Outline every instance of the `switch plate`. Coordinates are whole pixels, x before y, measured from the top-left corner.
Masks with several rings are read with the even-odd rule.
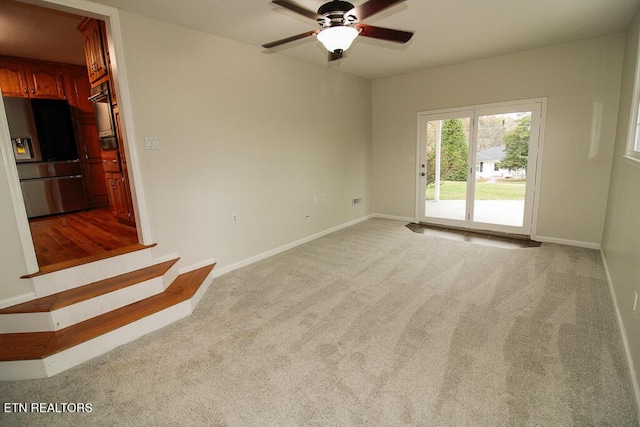
[[[149,150],[155,150],[159,149],[159,141],[157,137],[146,137],[145,139],[146,149]]]

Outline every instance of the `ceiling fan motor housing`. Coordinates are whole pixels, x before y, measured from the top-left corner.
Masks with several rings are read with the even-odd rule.
[[[354,9],[354,5],[346,1],[340,0],[333,0],[322,5],[318,10],[318,14],[322,16],[322,17],[318,19],[318,23],[324,27],[329,27],[333,26],[346,25],[350,24],[356,21],[358,19],[352,14],[348,14],[346,13]]]

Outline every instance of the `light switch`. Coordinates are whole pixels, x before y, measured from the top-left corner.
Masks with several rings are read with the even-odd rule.
[[[159,149],[159,141],[157,137],[146,137],[145,139],[146,149],[149,150],[155,150]]]

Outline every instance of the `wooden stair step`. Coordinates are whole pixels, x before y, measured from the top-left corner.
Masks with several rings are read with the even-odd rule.
[[[0,314],[35,313],[49,312],[119,290],[155,278],[162,276],[179,260],[175,259],[120,275],[75,288],[6,308],[0,310]]]
[[[97,337],[108,333],[172,306],[188,300],[193,297],[216,264],[214,264],[180,275],[164,292],[55,332],[16,333],[0,334],[0,361],[10,361],[42,359],[88,341]]]
[[[149,245],[137,244],[86,257],[71,260],[45,266],[41,267],[39,271],[35,273],[21,276],[21,278],[26,279],[35,277],[82,265],[101,260],[129,253],[154,247],[158,244],[154,244]]]

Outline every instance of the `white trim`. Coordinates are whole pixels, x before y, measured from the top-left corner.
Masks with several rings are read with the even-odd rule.
[[[507,107],[533,103],[547,103],[547,97],[539,97],[537,98],[530,98],[507,101],[492,103],[479,104],[468,106],[463,106],[441,109],[422,111],[417,113],[418,117],[427,115],[455,113],[461,111],[465,111],[478,109],[495,108]]]
[[[637,161],[640,161],[640,151],[638,151],[636,145],[638,126],[640,103],[640,36],[638,36],[636,41],[637,45],[636,54],[636,59],[633,89],[631,101],[629,122],[626,140],[625,153],[624,157]]]
[[[0,309],[8,307],[30,301],[37,298],[35,291],[30,293],[21,295],[5,299],[0,301]]]
[[[127,138],[126,148],[129,168],[129,176],[136,219],[136,226],[140,243],[148,245],[153,242],[143,186],[142,174],[139,162],[128,82],[125,66],[124,51],[118,9],[84,0],[22,0],[23,2],[55,10],[63,11],[105,20],[108,33],[112,42],[109,46],[110,56],[113,60],[115,89],[118,96],[123,136]],[[39,269],[31,235],[27,216],[16,167],[11,147],[11,142],[3,103],[0,103],[0,151],[7,178],[26,267],[26,274],[36,273]]]
[[[27,274],[32,274],[38,271],[39,269],[27,216],[15,160],[10,136],[4,102],[0,102],[0,152],[7,179],[18,230],[25,261]]]
[[[211,259],[204,260],[191,265],[180,268],[179,273],[180,274],[182,274],[190,272],[216,263],[215,259],[213,258],[209,258]]]
[[[263,260],[316,239],[367,220],[376,217],[376,215],[370,214],[342,224],[309,236],[292,242],[275,248],[223,267],[214,269],[212,278],[216,278],[230,272]],[[412,219],[407,220],[412,221]]]
[[[547,97],[542,98],[536,98],[541,101],[541,106],[537,152],[537,158],[536,162],[537,166],[535,175],[533,200],[531,224],[531,228],[530,232],[532,237],[537,234],[538,214],[539,213],[541,180],[542,176],[542,161],[543,155],[544,137],[546,124],[547,102]]]
[[[150,247],[100,260],[53,272],[32,277],[31,279],[37,298],[39,298],[102,280],[108,278],[127,273],[153,265],[153,261],[151,252],[153,248]]]
[[[566,239],[544,236],[535,235],[537,236],[531,236],[532,240],[540,242],[559,244],[564,245],[584,248],[591,249],[600,250],[601,248],[600,243],[588,242]]]
[[[535,235],[537,227],[542,160],[547,103],[547,97],[540,97],[492,103],[417,112],[417,121],[416,162],[415,166],[416,174],[415,198],[414,203],[416,222],[424,222],[429,224],[461,227],[471,230],[488,230],[529,235]],[[498,224],[485,224],[473,221],[474,203],[467,203],[466,209],[469,216],[462,220],[443,218],[427,218],[423,207],[424,197],[422,186],[423,180],[420,175],[422,171],[420,165],[425,156],[423,152],[423,141],[426,136],[422,120],[440,120],[454,117],[469,117],[469,143],[477,137],[476,119],[481,115],[494,114],[521,107],[532,112],[531,123],[538,121],[537,136],[532,133],[530,142],[536,139],[536,144],[530,147],[530,153],[533,157],[532,162],[536,172],[527,176],[532,176],[531,181],[527,178],[527,190],[525,204],[528,208],[525,212],[522,227],[505,226]],[[473,194],[475,187],[475,179],[476,150],[469,147],[470,154],[468,161],[468,166],[470,171],[467,190],[467,196]]]
[[[0,333],[23,333],[34,332],[57,331],[117,309],[161,293],[165,291],[163,276],[159,276],[154,278],[105,294],[58,309],[52,311],[33,313],[0,314]]]
[[[426,162],[427,158],[423,159],[423,153],[421,140],[423,137],[422,132],[421,113],[418,113],[417,118],[417,125],[416,134],[417,136],[415,164],[416,170],[415,185],[414,214],[415,218],[413,220],[414,223],[419,223],[422,216],[420,212],[422,204],[420,198],[425,196],[421,194],[421,184],[422,180],[421,176],[422,170],[421,166],[422,162]],[[425,171],[426,169],[426,163],[425,164]]]
[[[640,158],[638,158],[632,157],[628,155],[624,155],[623,157],[625,161],[631,165],[636,167],[640,167]]]
[[[112,66],[115,88],[118,99],[122,137],[126,140],[125,149],[128,159],[127,163],[129,180],[132,184],[131,189],[138,234],[141,243],[147,245],[154,243],[152,236],[145,195],[137,145],[128,80],[125,70],[124,48],[118,10],[111,8],[111,12],[108,16],[107,31],[113,44],[109,44],[110,57],[115,58],[115,62]]]
[[[622,339],[630,375],[630,379],[635,399],[638,422],[640,422],[640,396],[640,386],[639,386],[631,351],[628,340],[621,313],[618,305],[612,278],[611,277],[606,258],[604,253],[601,249],[600,252],[604,267],[609,288],[616,316],[617,321]]]
[[[0,381],[47,378],[59,373],[135,340],[149,333],[162,328],[192,314],[199,302],[211,283],[212,277],[211,272],[204,280],[199,288],[191,298],[172,306],[85,342],[43,359],[33,360],[0,362]]]
[[[406,222],[414,223],[418,223],[415,218],[408,217],[396,216],[384,214],[374,214],[370,217],[374,218],[378,218],[392,220]]]
[[[212,282],[213,278],[213,269],[203,281],[201,285],[193,296],[189,301],[191,306],[191,313],[193,313],[204,295],[209,288]]]
[[[169,261],[177,259],[179,259],[179,257],[177,253],[173,253],[173,254],[164,255],[159,257],[154,257],[153,260],[153,264],[158,264]]]

